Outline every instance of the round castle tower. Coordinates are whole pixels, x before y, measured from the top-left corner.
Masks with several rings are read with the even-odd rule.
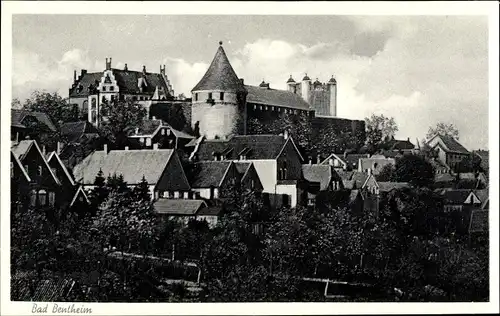
[[[337,84],[336,80],[333,75],[332,78],[328,81],[327,85],[328,84],[330,96],[329,95],[330,101],[330,115],[334,117],[338,116],[337,115]]]
[[[222,42],[219,42],[219,47],[215,55],[213,60],[204,76],[192,90],[192,114],[191,123],[193,127],[198,124],[200,135],[204,135],[208,139],[221,138],[225,138],[231,135],[240,133],[243,126],[242,118],[241,114],[244,110],[247,92],[242,81],[237,76],[228,59],[222,46]]]

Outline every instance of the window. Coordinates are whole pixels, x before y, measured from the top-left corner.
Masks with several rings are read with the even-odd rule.
[[[142,137],[138,140],[142,143],[144,143],[144,138]]]
[[[105,103],[106,101],[106,97],[104,96],[102,96],[102,103]]]
[[[151,138],[147,138],[146,141],[146,146],[151,146]]]
[[[31,190],[30,195],[30,205],[33,207],[37,206],[36,205],[37,195],[35,190]]]
[[[175,191],[174,194],[174,198],[179,198],[179,194],[180,192],[179,191]]]
[[[111,102],[114,102],[115,98],[115,96],[113,95],[111,95]]]
[[[196,93],[194,94],[195,100],[196,101],[198,101],[198,93]]]
[[[38,175],[41,176],[42,176],[43,172],[43,168],[40,164],[38,167]]]
[[[171,130],[169,129],[167,129],[167,136],[170,136],[171,132]]]
[[[38,192],[38,200],[40,205],[43,206],[47,205],[47,192],[43,189]]]
[[[284,194],[282,196],[282,202],[283,206],[290,206],[290,197],[288,195]]]
[[[184,192],[184,199],[189,199],[189,192]]]
[[[103,93],[104,92],[106,91],[106,87],[104,85],[102,88]]]
[[[315,206],[315,199],[314,197],[310,197],[309,199],[308,197],[307,205],[310,206]]]
[[[114,91],[114,86],[110,86],[110,91]]]
[[[212,99],[212,94],[210,91],[208,94],[208,99]]]
[[[220,100],[224,100],[224,92],[220,92]]]
[[[54,206],[55,204],[55,193],[53,192],[49,192],[48,197],[48,202],[50,206]],[[82,198],[81,196],[80,198]]]
[[[251,189],[254,189],[255,185],[255,182],[252,178],[251,183]]]
[[[161,129],[161,135],[165,135],[165,129]]]

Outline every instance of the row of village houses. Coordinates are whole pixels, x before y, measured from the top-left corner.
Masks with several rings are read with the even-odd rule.
[[[333,153],[328,157],[304,158],[301,154],[292,137],[285,132],[281,135],[243,135],[214,140],[199,139],[175,129],[161,120],[147,120],[130,133],[131,146],[118,150],[108,150],[108,146],[104,144],[101,149],[92,152],[82,160],[71,162],[71,149],[79,146],[79,142],[99,135],[88,122],[64,123],[60,129],[67,143],[58,145],[55,151],[46,152],[45,147],[22,131],[26,117],[46,125],[50,120],[44,113],[14,113],[12,122],[13,134],[11,152],[12,199],[35,206],[52,206],[71,208],[88,202],[87,192],[93,188],[96,175],[100,170],[106,175],[121,174],[129,186],[137,185],[144,178],[148,181],[151,196],[157,213],[185,220],[193,218],[207,220],[210,225],[215,225],[222,209],[218,202],[224,189],[237,182],[247,189],[262,193],[265,203],[272,208],[301,205],[314,206],[319,192],[345,194],[344,205],[356,211],[376,211],[381,196],[393,190],[409,187],[408,183],[378,181],[377,176],[386,164],[395,164],[397,157],[416,150],[410,141],[394,141],[393,150],[380,155]],[[452,184],[456,179],[456,175],[450,175],[444,154],[444,161],[439,157],[433,162],[437,165],[436,180],[442,187],[438,192],[443,196],[445,211],[461,212],[466,219],[464,225],[473,230],[484,230],[487,225],[489,203],[487,174],[459,174],[460,179],[477,181],[477,186],[466,189],[453,189]],[[434,140],[438,149],[454,155],[461,154],[453,151],[465,149],[457,141],[438,136]],[[189,174],[184,170],[181,155],[185,155],[193,164]]]

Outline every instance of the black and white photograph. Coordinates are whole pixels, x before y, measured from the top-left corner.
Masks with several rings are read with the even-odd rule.
[[[182,5],[174,10],[169,3],[82,2],[78,3],[40,2],[30,9],[8,1],[2,7],[2,53],[2,302],[9,304],[9,313],[67,315],[148,313],[149,307],[164,306],[149,313],[172,312],[177,305],[176,313],[223,314],[215,304],[208,309],[202,303],[244,303],[231,313],[252,313],[252,303],[332,303],[327,311],[338,313],[336,303],[359,303],[369,313],[368,303],[466,303],[493,312],[498,309],[498,29],[492,30],[492,20],[498,22],[498,3],[427,4],[428,15],[417,5],[414,12],[392,13],[365,2],[337,4],[330,2],[241,3],[209,2]],[[113,303],[146,303],[132,309]],[[10,163],[10,181],[6,180],[8,159]],[[386,311],[405,304],[389,304]],[[279,308],[266,314],[284,313]]]

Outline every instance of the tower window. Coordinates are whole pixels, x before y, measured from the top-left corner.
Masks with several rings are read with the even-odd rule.
[[[110,86],[110,91],[114,91],[114,86]]]
[[[220,92],[220,100],[224,100],[224,92]]]

